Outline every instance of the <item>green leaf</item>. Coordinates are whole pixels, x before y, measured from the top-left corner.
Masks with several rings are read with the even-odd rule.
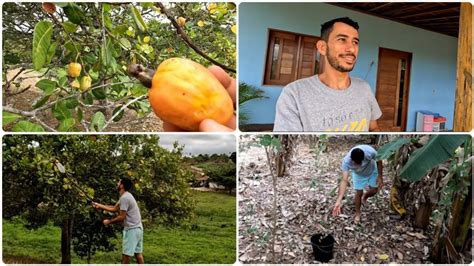
[[[72,99],[68,99],[64,101],[65,106],[69,109],[73,109],[79,105],[79,101],[75,98],[70,98]]]
[[[53,33],[53,24],[48,21],[41,21],[36,24],[33,35],[33,49],[32,54],[34,69],[38,71],[42,68],[47,61],[49,49],[50,49],[52,33]]]
[[[60,121],[72,117],[72,113],[71,112],[64,101],[61,101],[57,103],[52,107],[52,111],[55,117]]]
[[[434,167],[448,160],[454,153],[457,147],[458,147],[471,136],[465,135],[434,135],[427,144],[412,154],[410,158],[403,168],[401,169],[400,176],[407,178],[408,181],[413,182],[420,180],[430,170]]]
[[[389,158],[405,144],[410,142],[410,138],[405,138],[401,137],[396,140],[388,143],[387,143],[378,149],[377,153],[376,160],[385,160]]]
[[[135,85],[131,90],[132,95],[136,97],[141,97],[139,96],[145,95],[147,94],[149,89],[141,85]]]
[[[78,27],[79,26],[69,21],[65,21],[63,24],[64,29],[68,32],[71,33],[75,33]]]
[[[71,42],[72,41],[69,41],[65,43],[64,46],[68,52],[73,53],[71,54],[75,54],[78,52],[76,51],[81,51],[81,49],[82,49],[80,44]]]
[[[140,4],[143,8],[148,9],[154,6],[154,3],[152,2],[141,2]]]
[[[107,13],[108,12],[111,10],[111,5],[107,3],[102,3],[102,5],[103,11]]]
[[[57,86],[57,82],[55,81],[50,80],[46,79],[42,79],[35,84],[35,86],[41,89],[47,97],[53,93]]]
[[[21,115],[16,114],[3,111],[2,114],[2,123],[3,127],[18,119],[22,117]]]
[[[75,24],[81,24],[82,21],[85,16],[85,14],[81,7],[74,3],[69,3],[69,5],[63,8],[64,12],[69,20],[70,21]]]
[[[281,143],[279,139],[275,138],[273,138],[271,142],[271,146],[273,146],[276,150],[280,151],[278,150],[281,150]]]
[[[68,6],[68,2],[55,2],[55,5],[59,7],[63,8],[67,6]]]
[[[106,15],[104,15],[104,24],[108,30],[112,30],[113,28],[113,24],[111,19],[110,16]]]
[[[97,80],[99,77],[99,73],[91,69],[90,71],[89,69],[89,76],[90,76],[92,80]]]
[[[48,51],[47,56],[45,63],[46,64],[50,64],[51,61],[55,54],[56,49],[58,45],[55,41],[54,43],[51,44]]]
[[[39,125],[26,121],[23,120],[23,121],[18,122],[13,128],[12,130],[15,132],[44,132],[45,130]]]
[[[61,87],[66,87],[68,84],[68,78],[64,76],[60,77],[58,77],[58,85]]]
[[[84,103],[88,105],[94,104],[93,103],[93,97],[91,93],[87,92],[88,93],[84,93],[81,95],[81,99],[82,98]]]
[[[70,118],[62,120],[58,127],[58,131],[65,132],[69,131],[74,127],[75,123],[76,122],[74,118]]]
[[[260,140],[260,144],[263,146],[270,146],[272,142],[272,136],[268,135],[263,135],[265,136],[262,136]]]
[[[113,62],[113,57],[114,49],[113,45],[110,40],[106,40],[108,41],[102,43],[101,48],[101,56],[102,62],[104,66],[110,66]]]
[[[113,120],[115,122],[117,122],[121,120],[124,114],[124,110],[120,110],[122,111],[119,110],[123,107],[122,106],[118,106],[120,107],[115,108],[113,112],[113,117],[117,112],[121,111],[120,112]]]
[[[128,25],[125,25],[124,24],[116,26],[114,30],[113,31],[114,34],[120,34],[120,35],[125,33],[128,29]]]
[[[131,45],[130,41],[126,38],[121,38],[120,41],[120,43],[124,49],[129,50],[130,50],[132,46]]]
[[[98,131],[102,131],[103,128],[105,124],[105,117],[103,113],[101,112],[96,112],[93,116],[91,121],[90,130],[94,132]]]
[[[105,88],[98,88],[91,91],[91,92],[96,99],[101,100],[105,99],[106,97],[106,95]]]
[[[46,95],[46,96],[40,99],[32,105],[33,109],[36,109],[42,106],[47,102],[48,102],[49,99],[51,95]]]
[[[147,27],[139,11],[136,7],[132,5],[131,7],[132,13],[133,18],[137,27],[141,32],[145,32],[147,31]]]

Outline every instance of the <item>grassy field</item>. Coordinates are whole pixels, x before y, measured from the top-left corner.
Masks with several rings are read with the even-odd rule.
[[[183,228],[166,228],[159,226],[152,228],[145,228],[144,243],[144,255],[146,263],[163,264],[186,264],[191,263],[210,264],[214,263],[233,264],[236,259],[236,198],[225,194],[204,192],[196,192],[197,205],[196,210],[198,228],[194,231]],[[60,263],[60,228],[48,225],[36,230],[28,230],[20,224],[9,221],[3,220],[3,259],[5,263]],[[97,252],[90,263],[120,263],[121,257],[121,234],[116,241],[117,250],[110,252]],[[72,263],[88,263],[73,254]]]

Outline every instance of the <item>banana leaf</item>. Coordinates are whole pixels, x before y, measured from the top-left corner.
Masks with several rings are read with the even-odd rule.
[[[469,135],[437,135],[432,137],[428,143],[423,147],[414,152],[403,168],[401,169],[400,176],[406,178],[408,182],[416,182],[426,175],[428,171],[452,157],[456,149],[470,137]]]
[[[405,144],[410,142],[412,140],[409,138],[400,137],[400,138],[385,144],[381,147],[378,149],[377,153],[376,160],[385,160],[389,158]]]

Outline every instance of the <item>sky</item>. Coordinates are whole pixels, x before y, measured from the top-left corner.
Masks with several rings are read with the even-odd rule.
[[[191,135],[184,134],[180,135],[173,135],[167,134],[165,135],[160,135],[160,145],[168,149],[172,149],[174,141],[178,141],[179,145],[185,145],[183,153],[184,155],[213,154],[229,154],[236,151],[236,144],[235,135],[212,134],[200,135],[195,134]]]

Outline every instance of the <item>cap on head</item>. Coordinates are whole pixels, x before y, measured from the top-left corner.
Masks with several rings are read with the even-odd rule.
[[[359,165],[361,164],[365,156],[364,152],[359,148],[354,148],[351,152],[350,156],[352,161]]]
[[[321,25],[321,38],[325,41],[327,42],[330,34],[332,32],[334,24],[337,22],[340,22],[348,25],[352,27],[357,30],[359,29],[359,24],[348,17],[340,17],[342,18],[337,18],[324,23],[324,24]]]

